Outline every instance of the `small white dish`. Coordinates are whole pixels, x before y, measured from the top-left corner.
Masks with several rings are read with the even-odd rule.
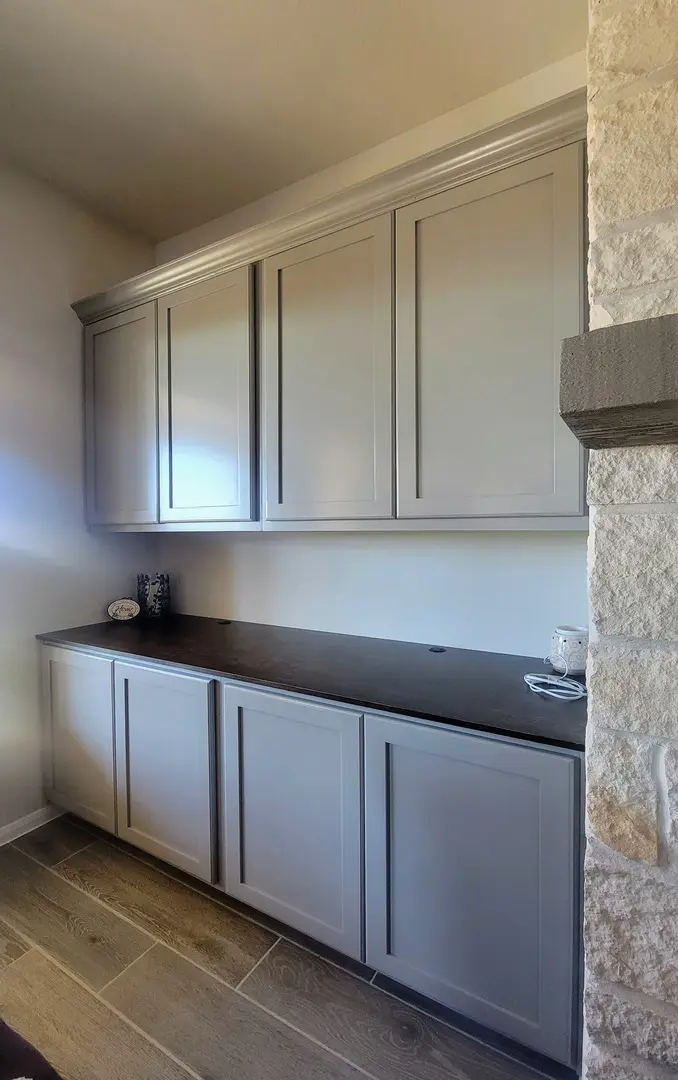
[[[128,621],[139,615],[140,611],[140,606],[136,601],[130,598],[121,598],[112,602],[107,609],[108,615],[113,619],[117,621]]]

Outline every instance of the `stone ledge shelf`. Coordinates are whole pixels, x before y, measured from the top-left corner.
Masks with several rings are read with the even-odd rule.
[[[560,416],[585,447],[598,449],[636,445],[652,445],[678,443],[678,315],[668,315],[599,329],[564,340],[562,348],[560,387]]]

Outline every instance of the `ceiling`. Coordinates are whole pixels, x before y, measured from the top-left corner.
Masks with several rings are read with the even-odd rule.
[[[0,155],[59,186],[112,219],[155,241],[189,229],[355,154],[585,47],[588,0],[0,0]]]

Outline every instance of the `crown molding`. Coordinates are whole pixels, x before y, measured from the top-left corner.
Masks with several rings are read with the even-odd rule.
[[[468,181],[585,138],[586,134],[586,96],[583,90],[510,122],[444,148],[422,158],[405,164],[282,218],[258,225],[129,279],[103,292],[85,298],[72,305],[82,323],[87,324],[148,301],[172,290],[258,260],[299,244]]]

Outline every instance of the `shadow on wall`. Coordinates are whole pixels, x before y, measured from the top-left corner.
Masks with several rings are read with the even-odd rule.
[[[105,601],[124,590],[152,543],[135,537],[94,538],[84,531],[83,490],[81,325],[69,305],[74,299],[152,265],[150,246],[101,222],[44,183],[0,165],[0,267],[3,272],[0,306],[0,582],[3,591],[0,609],[0,827],[42,806],[38,737],[38,689],[35,632],[100,618]]]
[[[103,618],[107,601],[133,587],[133,573],[146,564],[150,543],[147,538],[131,536],[91,536],[85,531],[82,506],[81,435],[77,422],[56,427],[56,410],[49,426],[48,405],[36,428],[25,420],[31,413],[22,410],[21,396],[31,391],[30,377],[14,399],[18,404],[10,423],[3,425],[0,438],[16,450],[10,454],[4,446],[0,458],[0,581],[2,585],[2,605],[0,609],[0,827],[33,811],[43,804],[40,761],[38,649],[33,636],[38,632]],[[40,392],[37,379],[32,388],[41,400],[45,398],[58,408],[58,399]]]

